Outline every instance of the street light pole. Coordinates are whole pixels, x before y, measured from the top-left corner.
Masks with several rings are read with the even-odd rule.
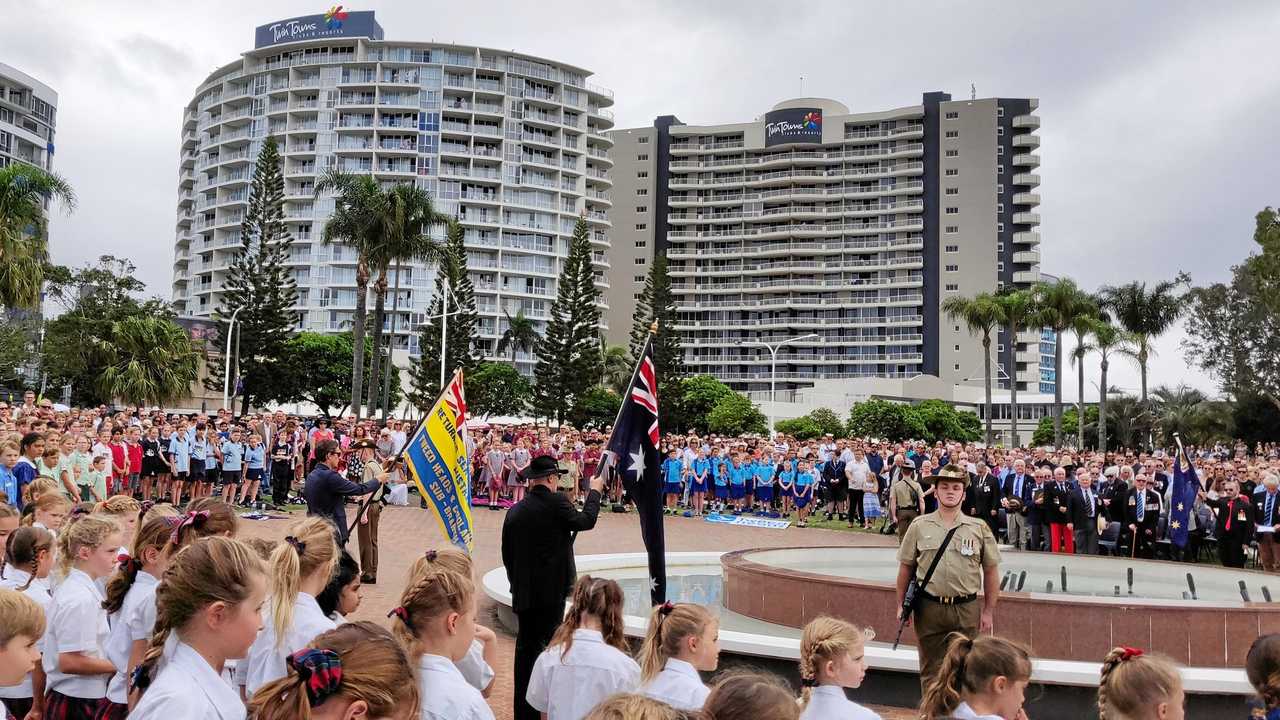
[[[222,407],[228,409],[231,349],[232,331],[235,325],[237,314],[244,308],[240,307],[234,310],[229,322],[227,329],[227,338],[225,355],[224,378],[224,383]]]
[[[778,350],[788,344],[800,341],[820,337],[813,333],[805,335],[786,339],[775,344],[771,344],[763,341],[738,341],[743,345],[763,347],[770,351],[771,359],[770,397],[769,429],[771,439],[775,433],[774,429],[776,408],[776,359]]]

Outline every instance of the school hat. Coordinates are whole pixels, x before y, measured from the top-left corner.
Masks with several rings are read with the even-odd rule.
[[[551,456],[546,455],[533,458],[525,473],[525,479],[531,480],[561,473],[558,462]]]
[[[949,463],[938,470],[934,475],[920,479],[922,483],[931,484],[943,480],[951,480],[964,483],[967,487],[970,481],[970,476],[965,468],[959,465],[953,463]]]

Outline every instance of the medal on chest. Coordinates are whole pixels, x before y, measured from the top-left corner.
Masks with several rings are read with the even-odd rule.
[[[1242,511],[1237,514],[1237,520],[1241,522],[1247,522],[1246,513]]]
[[[1128,502],[1129,506],[1134,506],[1137,504],[1136,503],[1135,499],[1131,497]]]
[[[968,538],[960,540],[959,551],[962,556],[969,557],[973,556],[976,551],[974,540]]]

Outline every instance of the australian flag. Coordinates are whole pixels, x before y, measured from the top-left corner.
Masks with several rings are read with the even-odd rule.
[[[1195,469],[1180,445],[1174,459],[1170,507],[1168,522],[1169,537],[1174,546],[1181,548],[1186,546],[1188,539],[1190,517],[1194,511],[1194,507],[1197,495],[1201,488]]]
[[[650,334],[641,353],[630,384],[625,395],[606,448],[605,461],[601,463],[601,473],[611,469],[621,475],[626,492],[635,502],[638,512],[642,538],[648,554],[651,597],[654,606],[666,601],[665,551],[659,423],[658,381],[653,360]]]

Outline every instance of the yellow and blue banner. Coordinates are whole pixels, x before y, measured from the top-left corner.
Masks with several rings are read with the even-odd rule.
[[[452,543],[469,553],[473,548],[473,523],[470,493],[470,467],[466,439],[466,409],[462,372],[460,369],[409,438],[402,453],[408,474],[440,522],[442,530]]]

